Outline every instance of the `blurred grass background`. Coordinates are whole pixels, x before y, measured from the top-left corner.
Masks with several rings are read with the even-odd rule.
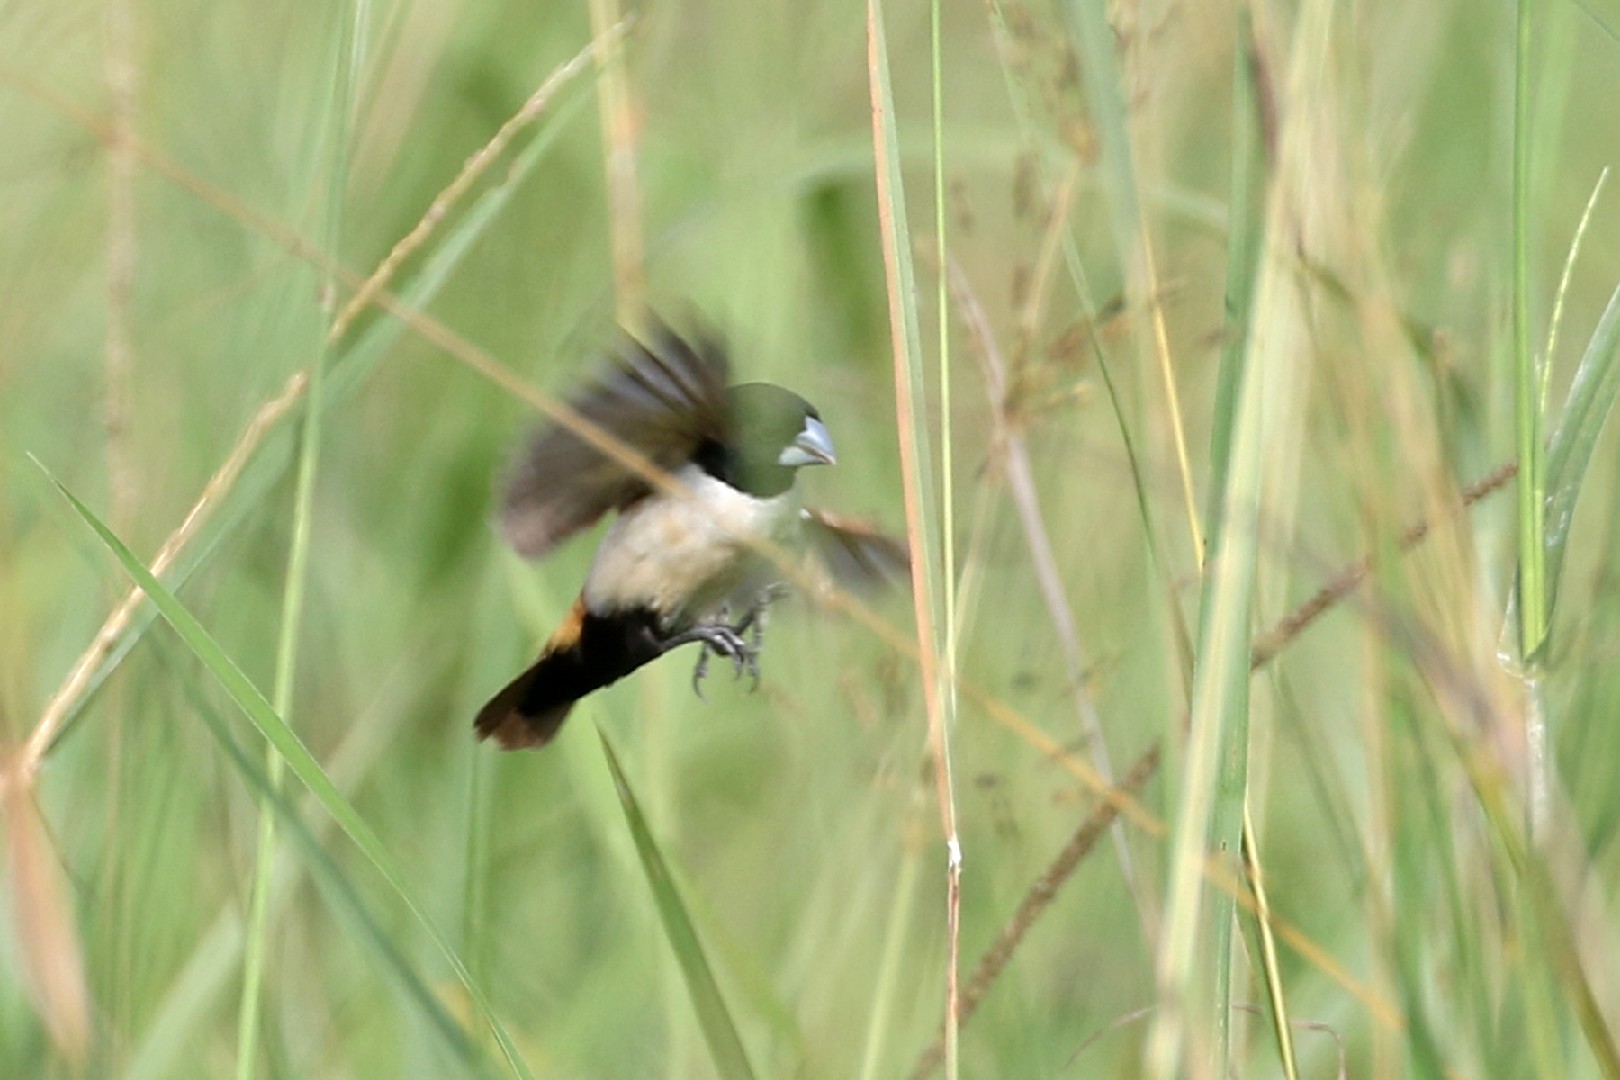
[[[526,98],[593,37],[584,5],[385,4],[342,6],[19,0],[0,14],[0,734],[7,751],[0,1069],[4,1076],[436,1076],[499,1071],[464,992],[406,906],[295,784],[289,800],[316,843],[279,833],[256,1051],[238,1061],[239,1004],[257,845],[259,739],[169,628],[130,634],[30,775],[18,769],[35,726],[128,582],[27,455],[34,455],[147,559],[185,515],[258,407],[319,356],[330,362],[290,724],[372,827],[540,1076],[706,1076],[714,1065],[591,728],[609,732],[674,876],[759,1076],[905,1076],[942,1022],[946,949],[943,856],[916,664],[843,616],[801,607],[774,620],[759,694],[711,678],[702,703],[673,659],[591,700],[549,751],[504,757],[470,739],[471,713],[531,652],[572,598],[591,553],[584,539],[533,570],[502,550],[489,526],[492,477],[537,414],[515,394],[375,308],[325,350],[334,312]],[[1234,5],[1110,4],[1104,68],[1090,11],[1074,3],[946,6],[940,65],[949,250],[963,280],[952,302],[952,435],[962,675],[1080,758],[1093,756],[1074,702],[1096,710],[1116,769],[1162,744],[1167,764],[1141,795],[1158,827],[1124,826],[1134,889],[1106,841],[1079,865],[960,1033],[962,1076],[1145,1076],[1150,1034],[1184,1012],[1192,1030],[1174,1073],[1212,1076],[1208,978],[1186,1002],[1157,976],[1187,770],[1192,676],[1176,627],[1198,643],[1200,579],[1152,320],[1162,314],[1198,515],[1209,526],[1213,436],[1241,408],[1218,397],[1235,220],[1267,223],[1248,353],[1276,347],[1255,398],[1265,417],[1249,624],[1268,628],[1350,559],[1375,556],[1370,583],[1288,647],[1250,686],[1246,788],[1272,908],[1357,982],[1285,942],[1277,964],[1303,1076],[1386,1076],[1605,1076],[1580,986],[1611,1030],[1620,1020],[1615,907],[1620,756],[1614,437],[1599,441],[1578,507],[1537,697],[1519,680],[1511,622],[1517,527],[1510,494],[1459,512],[1459,490],[1513,455],[1513,9],[1456,2],[1281,5]],[[787,383],[819,404],[841,461],[800,481],[815,502],[904,529],[861,5],[731,2],[641,4],[623,45],[640,220],[608,197],[595,63],[587,63],[401,269],[391,287],[523,379],[558,393],[589,369],[615,322],[614,227],[641,235],[650,305],[725,333],[741,376]],[[1592,0],[1533,6],[1527,285],[1532,342],[1544,342],[1576,224],[1620,138],[1620,7]],[[965,976],[1098,798],[1040,748],[968,701],[952,734],[964,864],[961,943]],[[266,694],[275,681],[301,410],[291,409],[180,560],[183,601]],[[928,7],[891,2],[884,12],[925,339],[937,322]],[[1598,198],[1549,357],[1548,429],[1620,271],[1620,204]],[[1022,438],[1085,658],[1074,685],[1006,482],[1008,432]],[[1526,814],[1525,720],[1535,699],[1548,720],[1551,828],[1527,871],[1484,808]],[[1244,217],[1231,182],[1244,70],[1255,80],[1265,191]],[[1268,1023],[1236,1011],[1232,1074],[1285,1075]],[[1238,1006],[1264,1001],[1257,939],[1243,932],[1228,987]],[[1008,369],[1005,395],[985,394],[979,315]],[[330,304],[319,261],[287,250],[290,234],[349,272]],[[1534,915],[1538,880],[1549,880],[1568,935]],[[1405,557],[1396,539],[1421,519],[1432,537]],[[351,31],[354,94],[333,89]],[[878,611],[908,628],[909,606],[893,596]]]

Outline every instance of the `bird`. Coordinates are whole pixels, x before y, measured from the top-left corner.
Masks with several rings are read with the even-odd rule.
[[[902,576],[909,566],[906,546],[863,522],[803,507],[793,489],[798,470],[837,462],[832,436],[815,406],[787,388],[760,381],[729,386],[730,362],[724,346],[712,336],[686,337],[654,319],[641,339],[626,331],[606,368],[569,400],[580,423],[543,427],[508,470],[501,497],[499,532],[521,556],[537,560],[611,512],[616,515],[599,542],[579,595],[531,665],[490,698],[474,718],[475,734],[508,750],[543,747],[553,739],[577,701],[685,644],[701,645],[693,686],[698,687],[712,653],[757,679],[765,606],[786,590],[780,569],[760,551],[761,542],[811,551],[826,580],[860,588]],[[654,468],[632,464],[626,449]]]

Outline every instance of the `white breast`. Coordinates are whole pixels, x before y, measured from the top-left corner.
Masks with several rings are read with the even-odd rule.
[[[709,615],[766,564],[748,545],[746,537],[762,537],[781,542],[797,519],[797,504],[790,492],[766,500],[746,495],[692,465],[674,474],[691,493],[691,497],[659,496],[642,500],[621,514],[605,535],[586,580],[584,594],[587,607],[594,612],[645,606],[672,615],[680,609],[693,618]]]

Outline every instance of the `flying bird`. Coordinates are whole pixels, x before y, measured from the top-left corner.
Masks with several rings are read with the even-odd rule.
[[[608,438],[595,440],[557,423],[540,431],[506,478],[500,521],[502,536],[522,555],[536,560],[610,512],[617,513],[597,549],[578,598],[530,667],[492,697],[476,716],[475,731],[506,749],[536,748],[552,740],[576,701],[684,644],[702,646],[693,685],[701,678],[711,653],[756,676],[764,606],[782,590],[781,571],[757,549],[760,541],[811,551],[828,577],[844,585],[871,585],[906,572],[906,547],[863,524],[802,508],[793,491],[795,475],[803,467],[836,463],[833,440],[818,411],[799,395],[770,383],[729,384],[729,362],[718,342],[686,339],[657,324],[644,342],[628,336],[607,370],[570,400],[584,427]],[[631,450],[674,482],[668,486],[651,479],[612,444]]]

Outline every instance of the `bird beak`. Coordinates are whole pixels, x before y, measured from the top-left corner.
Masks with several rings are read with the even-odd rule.
[[[814,417],[806,417],[804,426],[794,441],[781,452],[778,459],[780,465],[795,467],[819,464],[836,464],[836,458],[831,438],[822,422]]]

